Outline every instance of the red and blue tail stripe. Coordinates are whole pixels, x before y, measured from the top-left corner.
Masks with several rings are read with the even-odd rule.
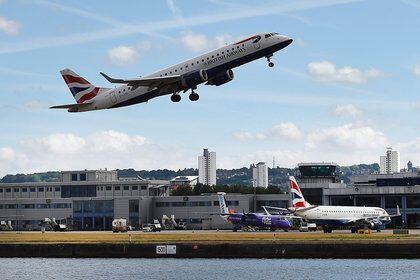
[[[77,102],[78,103],[82,103],[95,97],[99,93],[100,88],[93,85],[88,81],[82,77],[81,77],[71,70],[69,69],[65,69],[61,71],[61,73],[63,78],[69,88],[70,91]]]

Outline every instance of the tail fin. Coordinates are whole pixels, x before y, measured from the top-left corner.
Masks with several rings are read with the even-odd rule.
[[[298,184],[293,176],[291,176],[289,177],[290,183],[290,190],[292,197],[293,208],[300,208],[309,207],[312,205],[306,201],[300,189]]]
[[[219,201],[220,214],[228,214],[229,212],[229,210],[226,201],[225,197],[226,193],[223,192],[219,192],[217,193]]]
[[[93,85],[85,79],[69,69],[65,69],[60,71],[63,78],[70,90],[77,103],[82,103],[95,97],[99,92],[100,88]]]
[[[228,215],[225,214],[233,214],[234,212],[234,211],[228,208],[227,203],[225,197],[226,193],[222,192],[218,192],[217,195],[218,195],[220,211],[221,217],[226,220],[228,219]]]

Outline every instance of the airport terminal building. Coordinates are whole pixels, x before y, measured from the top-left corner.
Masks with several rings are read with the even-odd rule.
[[[173,182],[160,180],[147,180],[140,178],[118,178],[116,171],[104,170],[61,171],[61,180],[57,182],[15,183],[0,183],[0,220],[11,221],[13,228],[20,230],[31,230],[40,229],[39,223],[46,218],[55,218],[75,230],[110,230],[113,218],[126,218],[134,228],[139,228],[142,224],[150,223],[155,219],[162,220],[163,215],[169,216],[174,215],[176,220],[185,222],[188,229],[227,229],[233,227],[219,217],[219,202],[216,194],[205,194],[197,196],[169,196]],[[402,217],[393,219],[393,226],[406,225],[410,228],[420,228],[420,171],[390,174],[378,174],[354,176],[350,184],[345,184],[339,180],[339,166],[334,163],[300,163],[298,167],[298,181],[306,200],[315,205],[335,205],[378,206],[384,208],[391,214],[396,212],[396,205],[400,207]],[[228,194],[226,198],[229,207],[239,212],[260,211],[262,205],[285,207],[290,206],[290,194]]]
[[[0,184],[0,219],[11,221],[14,229],[23,230],[31,230],[40,229],[39,223],[46,218],[54,218],[66,224],[74,230],[110,230],[113,218],[126,218],[134,228],[139,228],[142,224],[152,222],[154,218],[161,220],[163,215],[169,216],[174,215],[175,219],[184,221],[189,229],[216,229],[231,228],[231,226],[214,213],[219,213],[219,205],[217,195],[213,194],[194,196],[169,196],[170,190],[170,181],[146,180],[139,178],[118,178],[116,171],[101,170],[61,171],[61,182],[13,183],[6,183]],[[269,205],[280,207],[286,207],[290,198],[287,194],[273,195],[252,195],[228,194],[226,198],[229,207],[238,211],[253,211],[254,206]]]

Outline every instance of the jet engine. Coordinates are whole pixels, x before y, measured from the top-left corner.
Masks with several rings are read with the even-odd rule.
[[[230,69],[217,75],[209,80],[206,84],[208,85],[212,85],[219,86],[224,84],[233,80],[234,76],[234,74],[232,70]]]
[[[202,83],[207,81],[208,78],[207,73],[205,70],[201,69],[190,73],[188,73],[182,76],[182,85],[187,88],[194,88],[198,85]]]

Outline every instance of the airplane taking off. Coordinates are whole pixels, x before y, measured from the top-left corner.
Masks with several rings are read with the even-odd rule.
[[[234,227],[233,230],[235,233],[238,229],[248,227],[253,228],[257,228],[261,229],[268,228],[272,231],[279,229],[286,231],[293,226],[287,216],[283,215],[272,215],[266,211],[266,214],[256,213],[237,213],[232,210],[228,208],[227,203],[225,197],[226,193],[222,192],[217,192],[218,197],[220,210],[220,216],[226,221],[232,223]]]
[[[355,232],[357,228],[363,228],[366,226],[371,229],[380,230],[383,225],[390,223],[392,217],[401,216],[398,205],[397,208],[397,213],[394,215],[390,215],[383,209],[379,207],[340,206],[320,206],[312,205],[306,201],[294,177],[290,175],[290,190],[292,198],[293,207],[287,209],[265,206],[268,208],[291,212],[296,216],[300,217],[306,221],[315,223],[323,226],[324,233],[331,233],[334,228],[345,226],[352,226],[352,232]]]
[[[80,112],[121,107],[146,102],[151,99],[159,96],[171,94],[171,102],[178,102],[182,99],[180,93],[192,90],[188,98],[192,101],[197,101],[200,97],[194,90],[201,84],[219,86],[231,81],[234,77],[232,69],[260,58],[266,57],[270,67],[275,66],[271,59],[274,53],[288,46],[293,40],[277,33],[261,33],[235,43],[225,46],[146,76],[132,79],[120,79],[112,78],[101,72],[102,76],[111,83],[123,84],[115,88],[104,88],[95,86],[68,68],[60,71],[64,79],[77,103],[50,107],[52,109],[66,109],[70,112]]]

